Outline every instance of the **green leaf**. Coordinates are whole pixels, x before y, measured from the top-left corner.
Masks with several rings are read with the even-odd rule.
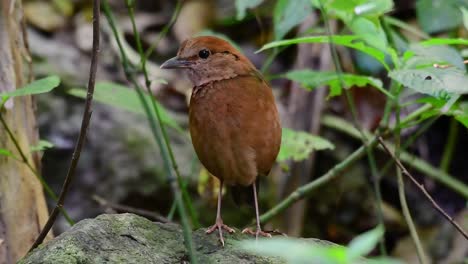
[[[54,146],[54,144],[48,141],[44,140],[39,140],[38,144],[34,146],[31,146],[31,152],[42,151],[44,151],[46,149],[53,148]]]
[[[468,127],[468,102],[462,102],[459,107],[459,111],[454,112],[454,116],[456,120],[463,124],[467,129]]]
[[[303,37],[285,40],[275,41],[268,43],[261,48],[258,52],[264,51],[264,50],[276,47],[294,45],[292,44],[309,43],[329,43],[330,39],[335,44],[344,46],[358,50],[369,55],[373,57],[382,64],[385,68],[389,70],[389,66],[385,63],[385,53],[373,47],[366,45],[358,36],[352,35],[335,35],[331,36],[324,35],[326,36],[321,36]]]
[[[280,257],[286,260],[286,263],[345,263],[346,257],[346,248],[338,245],[324,245],[316,243],[309,243],[302,240],[290,238],[274,237],[274,238],[254,240],[246,240],[238,242],[238,245],[245,250],[253,253],[267,256]]]
[[[413,69],[395,70],[390,72],[389,76],[393,79],[410,88],[418,92],[431,95],[437,98],[448,99],[455,95],[459,95],[468,93],[468,76],[462,71],[454,67],[442,69],[441,68],[429,67],[430,68],[418,69]]]
[[[464,7],[461,7],[460,9],[462,13],[463,22],[465,29],[467,29],[468,31],[468,9]]]
[[[325,4],[326,9],[327,9],[331,12],[337,12],[337,13],[341,14],[345,13],[354,14],[354,8],[358,6],[366,3],[366,0],[336,0],[332,1],[329,1],[331,2]]]
[[[12,157],[13,155],[9,150],[0,148],[0,156],[3,156]]]
[[[413,68],[417,68],[419,66],[431,66],[435,63],[442,64],[447,64],[452,65],[458,68],[463,71],[467,70],[466,69],[463,58],[459,52],[455,48],[448,46],[425,46],[418,44],[412,44],[409,50],[405,55],[405,57],[410,57],[406,54],[411,54],[412,56],[406,62],[404,67],[409,69]]]
[[[95,86],[94,97],[95,101],[116,107],[125,110],[135,113],[145,115],[145,112],[142,106],[136,91],[122,85],[110,82],[98,82]],[[167,125],[174,128],[180,132],[184,131],[170,116],[165,108],[157,102],[155,102],[161,114],[162,122]],[[82,98],[86,98],[86,91],[83,89],[75,88],[68,91],[69,94]],[[148,95],[144,93],[144,98],[151,107],[151,100],[154,100]]]
[[[429,46],[432,45],[468,45],[468,39],[458,38],[431,38],[431,39],[421,42],[420,44]]]
[[[310,90],[322,85],[329,85],[331,88],[330,96],[340,95],[341,93],[340,75],[335,72],[323,72],[307,70],[299,70],[293,71],[287,73],[283,76],[291,80],[300,83],[304,87]],[[367,76],[363,76],[351,74],[341,74],[341,79],[344,83],[345,87],[343,88],[349,88],[353,86],[357,86],[362,87],[369,85],[375,87],[389,97],[392,98],[394,97],[387,91],[383,87],[381,80],[371,77]]]
[[[384,235],[384,228],[380,225],[375,228],[360,235],[353,239],[348,246],[347,257],[349,263],[351,263],[355,260],[360,257],[365,256],[370,253]]]
[[[388,43],[386,35],[378,21],[374,22],[364,17],[356,17],[347,24],[349,28],[369,45],[383,51],[387,50],[388,46]]]
[[[434,33],[452,29],[458,26],[462,21],[462,15],[459,9],[460,6],[467,6],[467,0],[418,0],[416,3],[416,10],[417,16],[419,23],[424,31],[428,33]]]
[[[274,12],[274,25],[275,39],[278,40],[282,39],[289,31],[303,21],[312,11],[312,6],[310,0],[296,0],[292,1],[288,0],[278,0],[275,7]]]
[[[298,161],[305,159],[310,155],[313,150],[317,150],[334,149],[334,145],[327,140],[318,136],[315,136],[309,133],[301,131],[295,131],[287,128],[283,128],[282,135],[282,139],[280,151],[277,158],[278,161],[285,161],[291,159]]]
[[[253,8],[259,5],[264,1],[262,0],[236,0],[235,4],[237,12],[237,17],[236,15],[237,20],[241,20],[245,17],[246,13],[246,10],[249,8]]]
[[[440,99],[429,97],[421,98],[416,101],[419,103],[427,103],[433,105],[434,109],[428,111],[422,115],[421,120],[424,120],[433,116],[440,114],[453,117],[463,125],[468,128],[468,101],[464,101],[459,103],[454,103],[448,111],[442,111],[443,107],[446,107],[447,101]]]
[[[357,15],[375,16],[379,16],[384,14],[392,10],[394,6],[394,4],[392,0],[373,0],[371,1],[367,1],[366,3],[358,5],[359,6],[354,7],[354,13]]]
[[[49,92],[60,84],[60,78],[57,76],[50,76],[45,78],[44,78],[34,81],[19,89],[17,89],[13,91],[8,92],[0,93],[0,98],[2,98],[2,101],[7,99],[11,97],[31,95],[44,93]]]

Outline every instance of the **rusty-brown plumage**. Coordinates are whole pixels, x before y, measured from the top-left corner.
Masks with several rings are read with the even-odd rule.
[[[281,127],[274,97],[270,88],[266,82],[250,61],[226,41],[219,38],[208,36],[191,38],[183,42],[176,57],[165,62],[160,68],[185,68],[194,85],[189,108],[189,126],[193,145],[199,159],[209,172],[218,178],[221,183],[221,190],[224,183],[230,185],[253,186],[253,190],[257,221],[257,231],[253,232],[248,229],[243,231],[257,235],[269,235],[261,231],[260,226],[256,188],[256,180],[258,176],[268,174],[273,165],[279,150],[281,138]],[[223,224],[221,216],[221,191],[218,197],[218,206],[216,222],[206,233],[210,233],[218,229],[221,242],[224,246],[222,234],[222,228],[232,233],[234,230]]]

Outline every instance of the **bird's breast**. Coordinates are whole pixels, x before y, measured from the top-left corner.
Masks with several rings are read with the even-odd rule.
[[[238,78],[213,82],[203,86],[194,88],[190,104],[189,118],[190,132],[194,148],[201,162],[210,173],[230,184],[250,185],[256,178],[258,174],[267,174],[273,164],[279,149],[281,130],[275,103],[269,87],[252,77]]]

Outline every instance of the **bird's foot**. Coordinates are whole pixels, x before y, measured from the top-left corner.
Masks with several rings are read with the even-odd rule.
[[[206,234],[210,234],[216,230],[216,228],[219,232],[219,238],[222,245],[223,247],[224,245],[223,233],[222,231],[223,229],[229,233],[234,233],[235,231],[235,230],[224,224],[221,218],[217,219],[215,224],[206,230]]]
[[[245,234],[255,235],[255,236],[257,240],[259,236],[268,237],[270,237],[271,239],[272,235],[268,232],[265,232],[263,231],[259,228],[258,227],[256,231],[254,231],[250,228],[244,228],[246,229],[242,230],[242,233]]]

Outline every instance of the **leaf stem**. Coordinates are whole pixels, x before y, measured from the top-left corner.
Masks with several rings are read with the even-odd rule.
[[[453,117],[450,121],[449,131],[446,145],[445,146],[440,165],[440,169],[445,172],[449,172],[450,168],[450,166],[453,156],[455,148],[455,146],[458,136],[458,121],[454,118]]]

